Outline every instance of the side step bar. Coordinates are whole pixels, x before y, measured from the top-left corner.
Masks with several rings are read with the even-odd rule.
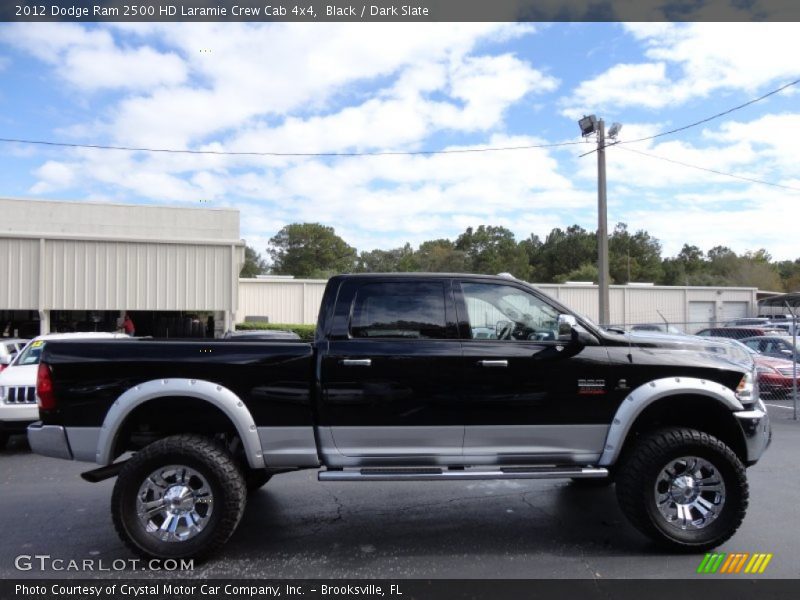
[[[510,479],[546,479],[569,478],[602,478],[610,476],[606,468],[582,467],[500,467],[492,469],[452,469],[433,467],[421,467],[417,468],[365,468],[359,469],[325,470],[318,473],[318,481],[416,481],[439,480],[487,480]]]

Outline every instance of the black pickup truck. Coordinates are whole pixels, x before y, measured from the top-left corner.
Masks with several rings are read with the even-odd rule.
[[[523,282],[507,277],[433,274],[375,275],[334,276],[325,288],[314,343],[294,341],[179,341],[129,340],[46,343],[38,373],[37,391],[41,420],[28,428],[29,444],[38,454],[99,464],[82,476],[91,482],[117,476],[112,499],[113,522],[124,543],[141,555],[166,558],[207,556],[228,541],[243,515],[248,491],[262,486],[273,474],[299,469],[317,468],[319,481],[375,481],[570,478],[577,484],[614,484],[622,510],[639,531],[674,549],[701,552],[727,541],[742,523],[748,503],[746,468],[757,461],[769,443],[772,430],[750,366],[731,359],[722,342],[688,336],[644,335],[604,330]]]

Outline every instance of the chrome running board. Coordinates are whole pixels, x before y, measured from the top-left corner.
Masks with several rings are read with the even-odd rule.
[[[416,481],[439,480],[487,480],[510,479],[547,479],[570,478],[604,478],[609,476],[607,468],[581,467],[499,467],[491,469],[480,468],[470,469],[451,469],[436,467],[392,467],[388,468],[373,468],[330,470],[318,471],[318,481]]]

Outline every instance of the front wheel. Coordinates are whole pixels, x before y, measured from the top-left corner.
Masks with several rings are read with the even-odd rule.
[[[656,541],[674,550],[690,552],[703,552],[721,544],[734,535],[744,518],[747,509],[749,493],[745,467],[733,451],[720,440],[703,432],[687,428],[670,428],[656,431],[643,436],[627,451],[618,468],[616,480],[616,490],[619,503],[626,516],[636,528]]]
[[[115,527],[122,540],[136,553],[146,557],[165,558],[205,558],[224,544],[234,532],[243,514],[246,502],[246,488],[244,476],[237,462],[223,446],[209,438],[186,434],[168,437],[151,444],[135,454],[120,471],[112,496],[112,516]]]

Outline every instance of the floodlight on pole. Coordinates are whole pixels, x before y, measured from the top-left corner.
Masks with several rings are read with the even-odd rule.
[[[595,115],[588,115],[579,120],[578,123],[583,137],[590,135],[596,131],[597,124],[597,120]]]

